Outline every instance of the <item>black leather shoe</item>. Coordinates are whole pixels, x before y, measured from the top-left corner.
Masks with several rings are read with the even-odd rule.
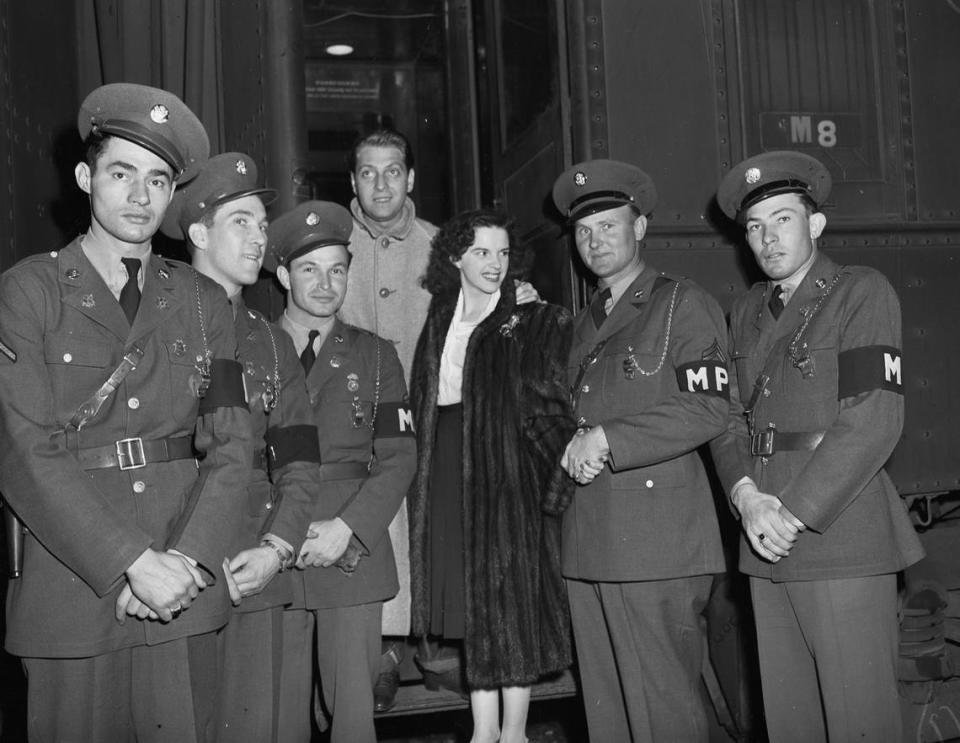
[[[399,684],[399,674],[396,668],[390,669],[392,670],[381,672],[374,687],[374,709],[376,713],[387,712],[395,706],[396,702],[396,696]]]

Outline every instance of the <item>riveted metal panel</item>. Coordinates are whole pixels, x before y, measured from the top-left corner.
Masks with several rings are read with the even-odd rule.
[[[960,240],[957,235],[942,236],[939,245],[925,246],[922,250],[906,249],[902,255],[903,279],[899,289],[903,310],[903,354],[907,407],[904,435],[892,462],[892,473],[903,493],[927,493],[960,488],[960,466],[956,455],[960,448],[960,431],[956,424],[960,410],[960,397],[956,393],[956,381],[960,376],[960,356],[957,352],[956,321],[960,316],[960,294],[957,290],[957,278],[960,274]]]
[[[707,0],[680,0],[668,3],[607,2],[602,2],[603,94],[598,96],[591,84],[591,98],[605,103],[609,157],[638,164],[653,176],[660,196],[651,230],[655,232],[675,228],[704,227],[719,175],[717,163],[729,160],[728,113],[726,107],[726,67],[723,61],[723,15],[721,5]],[[592,117],[603,116],[597,110]]]
[[[573,156],[576,161],[608,157],[607,105],[606,96],[605,65],[606,53],[603,22],[603,0],[570,0],[567,6],[567,23],[569,47],[571,100],[572,140]]]
[[[898,111],[890,31],[893,21],[889,3],[855,0],[798,3],[794,0],[738,0],[740,73],[742,77],[742,119],[745,152],[751,154],[767,150],[790,149],[805,151],[823,161],[834,175],[835,186],[830,199],[840,220],[903,219],[906,215],[902,184],[899,139],[888,125]]]
[[[960,221],[960,192],[957,173],[960,160],[960,97],[957,93],[957,77],[960,70],[960,3],[955,0],[909,0],[894,4],[904,9],[898,28],[897,57],[904,71],[901,78],[908,89],[910,131],[905,131],[904,142],[912,148],[914,155],[919,220],[925,222]]]

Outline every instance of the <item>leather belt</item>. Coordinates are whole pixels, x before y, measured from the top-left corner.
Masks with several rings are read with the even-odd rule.
[[[365,479],[370,474],[367,465],[357,462],[343,462],[341,463],[328,463],[320,465],[320,471],[321,479],[325,481],[330,481],[356,479]]]
[[[750,435],[750,453],[754,456],[770,456],[779,451],[811,451],[817,448],[825,435],[825,431],[803,432],[781,432],[771,425],[766,430]]]
[[[153,463],[195,458],[191,436],[147,440],[137,437],[120,440],[104,446],[74,449],[73,452],[83,470],[90,470],[116,467],[122,470],[138,469]]]

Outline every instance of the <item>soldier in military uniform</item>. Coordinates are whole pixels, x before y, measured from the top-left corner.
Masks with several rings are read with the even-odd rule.
[[[562,521],[562,567],[567,583],[585,707],[591,741],[706,741],[707,726],[699,688],[705,638],[701,614],[709,597],[713,574],[725,570],[713,497],[697,448],[723,431],[728,407],[724,317],[715,300],[689,279],[659,271],[645,262],[640,247],[657,194],[649,175],[629,164],[605,159],[576,164],[556,179],[553,200],[572,225],[577,250],[587,268],[599,278],[598,289],[590,305],[576,317],[569,375],[579,429],[567,446],[561,464],[580,485]]]
[[[218,674],[215,631],[230,617],[229,597],[220,570],[240,520],[234,496],[247,482],[251,452],[250,429],[229,306],[221,288],[189,267],[151,254],[151,241],[175,189],[208,155],[208,139],[200,122],[174,94],[145,86],[118,84],[100,87],[87,97],[79,113],[79,133],[86,139],[87,159],[75,166],[76,183],[90,197],[91,223],[87,232],[59,251],[27,258],[0,278],[0,423],[5,444],[0,451],[0,489],[27,529],[21,578],[11,582],[7,607],[6,650],[22,657],[28,680],[28,721],[30,740],[205,741],[212,732]]]
[[[763,153],[738,164],[726,175],[716,195],[721,209],[746,228],[747,242],[767,280],[756,284],[733,306],[730,322],[732,404],[728,432],[711,446],[719,474],[743,527],[739,569],[750,575],[766,718],[771,741],[900,741],[901,731],[896,676],[898,633],[896,572],[922,558],[922,549],[902,502],[883,466],[899,440],[903,419],[900,307],[894,290],[880,273],[868,267],[838,265],[816,248],[827,219],[820,209],[832,187],[829,172],[818,160],[798,152]]]
[[[175,239],[187,238],[194,268],[223,286],[231,304],[256,448],[244,499],[236,503],[244,522],[223,568],[237,610],[220,635],[224,662],[221,695],[219,736],[222,741],[264,743],[277,739],[282,648],[282,607],[293,599],[289,574],[278,575],[293,566],[296,550],[304,538],[318,481],[319,446],[306,392],[304,373],[289,335],[254,310],[245,307],[241,289],[256,282],[266,249],[266,205],[275,197],[275,191],[259,186],[255,161],[245,154],[233,152],[211,157],[191,183],[176,192],[161,229]]]
[[[349,255],[347,248],[352,225],[351,213],[334,203],[309,201],[283,215],[270,225],[267,263],[287,291],[287,305],[281,323],[292,338],[305,368],[311,412],[318,427],[322,482],[315,497],[306,539],[298,548],[298,565],[303,571],[294,574],[294,607],[286,612],[283,702],[291,706],[282,723],[289,726],[283,740],[308,741],[311,691],[311,639],[316,635],[316,656],[325,706],[332,717],[331,736],[332,743],[374,743],[373,687],[379,672],[382,605],[398,591],[397,571],[388,529],[415,471],[415,445],[402,368],[392,344],[371,333],[343,323],[336,315],[345,294]],[[298,632],[303,646],[287,643]]]

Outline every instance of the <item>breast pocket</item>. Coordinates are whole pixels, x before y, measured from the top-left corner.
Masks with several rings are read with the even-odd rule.
[[[99,339],[71,336],[49,336],[45,339],[44,356],[53,393],[57,420],[67,420],[82,403],[101,387],[119,361],[113,346]]]
[[[323,427],[327,427],[331,432],[335,432],[336,442],[330,442],[335,449],[348,449],[368,447],[372,435],[371,428],[374,421],[373,401],[361,398],[355,400],[352,394],[328,391],[312,400],[315,420],[322,421],[320,432],[321,439],[325,438]]]
[[[838,394],[838,361],[837,348],[833,346],[819,346],[802,350],[786,357],[784,361],[784,382],[786,386],[785,394],[803,401],[815,401],[836,403]]]
[[[197,359],[197,350],[183,348],[186,344],[181,340],[176,338],[173,342],[164,342],[166,353],[160,355],[161,363],[166,363],[167,369],[167,375],[171,399],[179,399],[183,397],[197,398],[197,393],[201,380]]]
[[[642,397],[629,396],[632,388],[639,395],[641,391],[660,381],[666,364],[661,364],[661,356],[643,352],[636,352],[625,349],[612,349],[600,359],[603,365],[602,392],[604,401],[620,404],[643,406]]]

